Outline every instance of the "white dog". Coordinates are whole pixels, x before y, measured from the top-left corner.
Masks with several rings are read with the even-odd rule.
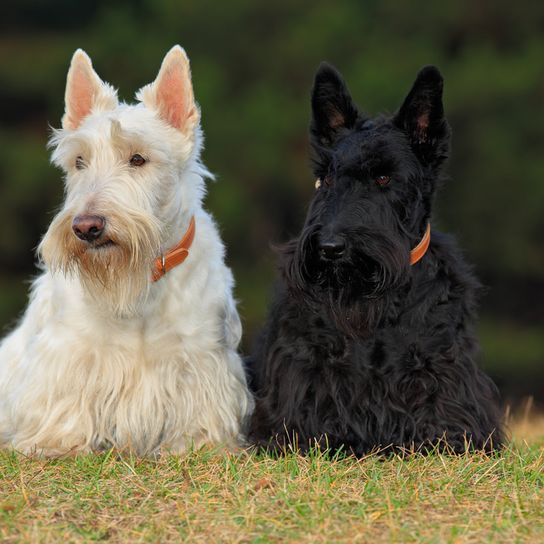
[[[137,92],[138,105],[119,104],[115,90],[97,76],[87,55],[81,49],[74,53],[68,75],[62,129],[54,132],[52,161],[66,172],[66,201],[40,244],[39,253],[43,261],[43,274],[34,282],[30,302],[20,324],[0,345],[0,444],[26,452],[47,455],[94,451],[109,447],[126,448],[140,455],[166,450],[178,452],[207,442],[235,446],[240,443],[243,425],[253,407],[237,350],[242,330],[232,294],[233,278],[224,261],[224,248],[214,222],[202,206],[207,172],[199,160],[202,143],[199,109],[194,99],[188,58],[182,48],[176,45],[165,57],[156,80]]]

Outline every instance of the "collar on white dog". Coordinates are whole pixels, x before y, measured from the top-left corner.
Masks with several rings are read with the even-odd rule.
[[[152,281],[155,282],[164,276],[168,271],[184,262],[184,260],[188,257],[190,248],[194,239],[195,233],[195,219],[192,215],[188,228],[180,242],[166,253],[155,259],[152,277]]]

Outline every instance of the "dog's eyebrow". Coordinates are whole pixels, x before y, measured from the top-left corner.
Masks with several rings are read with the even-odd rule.
[[[69,133],[62,129],[55,129],[47,145],[50,148],[69,146],[69,147],[76,146],[83,146],[87,145],[87,141],[85,137],[80,133]]]
[[[164,159],[163,153],[156,149],[157,146],[152,143],[145,135],[138,131],[128,129],[122,126],[118,120],[112,118],[110,132],[113,146],[123,153],[127,151],[142,150],[150,151],[152,149],[156,159]]]
[[[113,144],[119,147],[125,148],[130,147],[134,147],[134,145],[146,145],[142,135],[138,132],[129,130],[123,127],[117,119],[111,119],[110,134]]]
[[[48,147],[53,149],[51,158],[53,163],[60,167],[65,163],[74,159],[77,154],[90,155],[91,151],[91,147],[87,138],[83,135],[79,133],[73,134],[69,134],[64,130],[55,130],[51,138],[48,143]]]
[[[363,157],[362,163],[363,167],[368,168],[392,168],[396,166],[397,162],[394,158],[383,154],[379,152],[374,151]]]

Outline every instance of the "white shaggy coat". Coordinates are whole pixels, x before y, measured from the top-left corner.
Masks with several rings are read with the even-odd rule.
[[[68,76],[63,127],[52,138],[53,161],[66,171],[66,200],[39,247],[44,271],[34,282],[28,307],[18,327],[0,343],[0,445],[29,453],[56,455],[115,447],[143,455],[166,450],[177,452],[209,442],[234,447],[242,441],[243,426],[253,406],[237,349],[242,330],[232,294],[233,277],[224,263],[224,249],[215,224],[202,205],[206,172],[200,163],[201,138],[198,107],[194,101],[187,57],[178,45],[165,58],[157,79],[138,93],[139,105],[119,104],[114,90],[98,78],[86,53],[76,51]],[[154,284],[150,279],[154,259],[180,240],[194,214],[197,231],[187,259]],[[110,245],[91,248],[75,236],[70,227],[74,216],[83,213],[105,216]],[[130,157],[138,152],[147,162],[140,168],[130,167]]]

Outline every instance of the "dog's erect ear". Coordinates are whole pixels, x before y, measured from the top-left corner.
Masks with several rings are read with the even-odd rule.
[[[62,119],[62,125],[64,129],[71,130],[77,129],[83,120],[94,110],[110,110],[115,108],[118,102],[115,90],[109,85],[101,80],[94,70],[89,56],[79,48],[73,55],[67,77],[65,96],[65,113]]]
[[[176,45],[166,54],[158,74],[154,82],[144,87],[137,93],[137,97],[147,108],[158,110],[159,116],[173,127],[183,132],[187,132],[194,129],[199,120],[199,110],[194,99],[189,60],[182,47]]]
[[[433,66],[426,66],[419,72],[412,88],[394,119],[395,124],[406,133],[416,154],[424,164],[437,164],[446,157],[449,141],[450,129],[445,117],[442,103],[443,79],[438,69]]]
[[[342,77],[335,68],[326,63],[321,63],[315,77],[311,100],[312,108],[312,115],[311,130],[320,145],[330,145],[338,133],[343,129],[349,129],[353,127],[357,119],[358,111],[352,100],[350,93]]]

